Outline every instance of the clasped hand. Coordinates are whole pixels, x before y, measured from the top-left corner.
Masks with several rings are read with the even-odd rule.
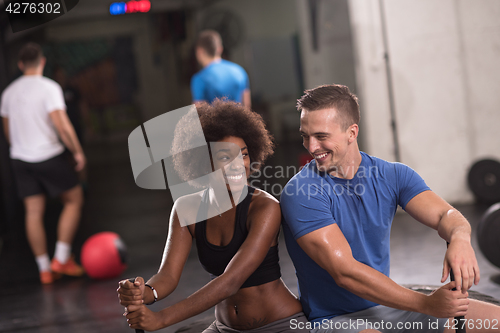
[[[452,281],[436,290],[432,294],[428,296],[428,303],[426,307],[427,309],[426,313],[438,318],[447,318],[461,316],[465,316],[467,312],[469,303],[467,291],[463,292],[452,289],[456,287],[456,282]]]
[[[123,280],[119,282],[119,286],[117,290],[119,300],[121,305],[125,307],[125,311],[123,315],[126,316],[129,327],[136,329],[142,329],[148,331],[153,331],[161,328],[159,325],[158,315],[159,314],[148,309],[144,304],[143,298],[145,285],[143,277],[137,277],[133,283],[128,280]]]

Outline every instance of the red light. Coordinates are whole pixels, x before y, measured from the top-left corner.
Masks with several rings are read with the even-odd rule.
[[[147,12],[150,10],[151,6],[151,2],[147,0],[142,0],[140,1],[130,1],[126,3],[126,13]]]
[[[144,12],[148,12],[151,8],[151,2],[149,1],[141,1],[141,11]]]

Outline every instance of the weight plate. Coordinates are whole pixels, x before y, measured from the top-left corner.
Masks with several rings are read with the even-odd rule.
[[[485,159],[477,162],[473,165],[469,171],[468,178],[468,183],[469,187],[476,197],[478,201],[489,204],[492,204],[500,201],[500,162],[492,159]]]
[[[477,238],[480,249],[484,256],[494,265],[500,268],[500,201],[499,203],[492,205],[484,214],[478,226],[477,234]]]

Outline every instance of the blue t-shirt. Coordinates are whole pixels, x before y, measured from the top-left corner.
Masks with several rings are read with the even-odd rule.
[[[287,183],[281,195],[282,222],[287,249],[295,267],[298,280],[300,299],[305,313],[309,320],[317,322],[347,313],[356,312],[377,305],[354,294],[338,286],[330,274],[313,261],[302,249],[296,241],[300,237],[320,228],[336,223],[349,243],[354,258],[388,276],[390,271],[390,229],[398,204],[404,209],[406,205],[415,195],[430,189],[416,172],[405,164],[388,162],[361,152],[362,160],[354,178],[349,180],[332,177],[327,173],[318,171],[314,160],[308,164]]]
[[[223,59],[221,61],[213,62],[194,75],[191,80],[191,89],[193,101],[204,101],[211,102],[216,98],[226,97],[230,100],[241,103],[243,91],[249,88],[249,83],[248,76],[244,69],[239,65]]]

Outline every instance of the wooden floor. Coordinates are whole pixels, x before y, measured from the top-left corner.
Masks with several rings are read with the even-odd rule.
[[[38,272],[24,235],[22,216],[16,221],[10,221],[9,231],[0,242],[0,332],[69,332],[73,333],[104,332],[108,333],[129,331],[116,295],[117,281],[122,278],[141,276],[148,278],[155,273],[159,265],[167,233],[168,221],[172,201],[169,192],[138,189],[133,180],[126,142],[116,142],[87,147],[89,166],[87,197],[82,221],[74,246],[77,257],[82,244],[92,234],[102,231],[113,231],[120,234],[128,249],[128,268],[117,280],[95,281],[87,277],[79,278],[65,278],[49,286],[41,286],[38,281]],[[439,285],[445,244],[435,232],[417,223],[404,213],[398,213],[394,222],[391,238],[391,277],[399,284]],[[185,268],[178,288],[170,297],[152,306],[152,310],[158,310],[185,298],[209,281],[208,274],[203,271],[196,256],[196,251],[192,251]],[[474,290],[500,299],[500,286],[490,282],[490,276],[500,273],[500,269],[489,264],[479,251],[475,238],[472,238],[481,270],[482,282]],[[281,239],[280,254],[283,279],[292,291],[298,293],[293,267]],[[54,249],[56,217],[61,206],[56,202],[50,202],[46,216],[50,254]],[[469,220],[474,229],[486,207],[470,205],[458,207]],[[301,148],[296,144],[292,149],[281,147],[272,163],[286,165],[296,158],[290,152]],[[213,317],[213,308],[193,318],[160,331],[173,332],[195,321]]]

